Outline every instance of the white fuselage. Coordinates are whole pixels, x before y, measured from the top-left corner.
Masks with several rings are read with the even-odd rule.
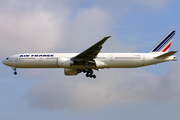
[[[104,37],[104,38],[87,49],[80,53],[29,53],[17,54],[9,57],[4,60],[3,63],[4,64],[13,68],[15,76],[16,74],[17,76],[16,68],[64,68],[64,74],[67,75],[76,75],[81,72],[86,73],[86,77],[95,78],[97,77],[94,73],[93,75],[93,69],[95,70],[107,68],[133,68],[145,66],[159,63],[169,61],[176,60],[176,57],[171,55],[173,55],[178,51],[172,51],[168,52],[175,34],[175,31],[170,31],[167,35],[156,44],[149,52],[150,53],[100,53],[102,46],[108,38],[112,37],[110,36]]]
[[[155,53],[156,54],[150,53],[99,53],[97,57],[94,59],[96,63],[97,64],[96,69],[111,68],[132,68],[150,65],[173,60],[177,59],[174,57],[176,56],[171,56],[165,59],[158,59],[154,58],[156,57],[162,54],[163,53],[159,54]],[[3,61],[3,64],[7,65],[11,67],[18,68],[62,68],[81,69],[85,69],[85,66],[83,65],[76,65],[68,66],[60,65],[58,62],[58,60],[62,58],[69,59],[73,58],[75,56],[79,54],[77,53],[25,53],[21,54],[17,54],[10,57]],[[91,69],[95,69],[95,67],[94,66],[90,66]]]

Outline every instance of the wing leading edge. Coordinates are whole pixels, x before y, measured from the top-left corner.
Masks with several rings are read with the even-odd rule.
[[[109,37],[105,37],[101,40],[92,46],[81,53],[74,57],[72,59],[76,61],[82,61],[91,60],[95,59],[102,48],[102,46],[107,39],[111,37],[112,36],[107,36]]]

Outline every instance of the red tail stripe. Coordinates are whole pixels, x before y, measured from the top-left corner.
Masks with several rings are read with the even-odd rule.
[[[168,50],[171,45],[171,42],[170,44],[161,52],[166,52],[167,48]]]

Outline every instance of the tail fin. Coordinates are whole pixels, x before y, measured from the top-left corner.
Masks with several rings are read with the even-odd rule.
[[[170,47],[175,34],[175,31],[170,31],[156,46],[148,53],[157,52],[168,52],[168,51]]]

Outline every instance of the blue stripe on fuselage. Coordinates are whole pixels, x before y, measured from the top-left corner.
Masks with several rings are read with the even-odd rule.
[[[166,45],[166,41],[167,42],[174,36],[175,32],[176,31],[172,31],[159,45],[151,52],[157,52],[160,48],[164,46],[165,43]]]

